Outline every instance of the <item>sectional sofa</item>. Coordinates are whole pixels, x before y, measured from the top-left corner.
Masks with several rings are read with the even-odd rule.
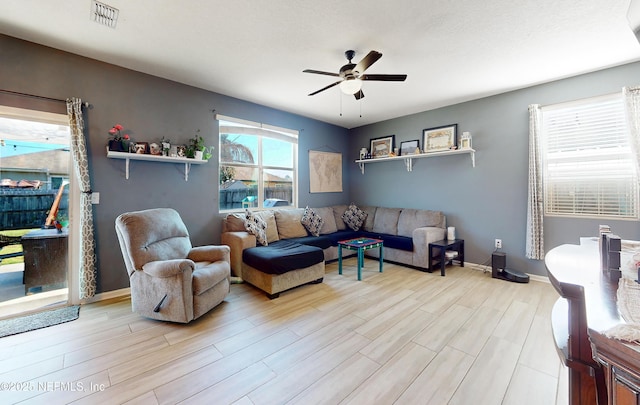
[[[321,282],[324,276],[324,263],[338,259],[338,241],[364,236],[382,239],[384,243],[384,260],[402,264],[425,271],[429,268],[428,243],[445,238],[446,218],[442,212],[432,210],[367,206],[358,207],[353,204],[316,208],[287,208],[230,214],[223,217],[222,243],[231,247],[231,268],[234,275],[266,292],[270,298],[275,298],[281,292],[306,283]],[[379,249],[366,250],[366,255],[375,258],[379,257]],[[343,255],[354,255],[352,251],[343,250]]]

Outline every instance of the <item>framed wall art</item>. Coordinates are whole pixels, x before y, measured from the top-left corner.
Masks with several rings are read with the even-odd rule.
[[[401,142],[400,151],[400,156],[413,155],[417,154],[416,153],[416,149],[419,149],[419,140],[413,140],[409,141],[405,141]]]
[[[309,171],[310,193],[318,193],[339,192],[343,192],[342,177],[342,154],[338,153],[309,150]]]
[[[457,147],[457,124],[453,124],[451,125],[432,128],[423,130],[423,139],[424,151],[425,153],[445,151]]]
[[[395,139],[395,135],[391,135],[385,137],[370,139],[370,153],[372,158],[389,157],[394,147]]]

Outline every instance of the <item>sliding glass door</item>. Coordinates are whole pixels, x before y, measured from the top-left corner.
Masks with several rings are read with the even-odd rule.
[[[72,218],[70,191],[73,187],[72,162],[70,151],[70,134],[67,115],[0,106],[0,205],[2,209],[0,223],[0,319],[27,312],[33,312],[56,305],[66,305],[69,299],[70,246],[70,233]]]

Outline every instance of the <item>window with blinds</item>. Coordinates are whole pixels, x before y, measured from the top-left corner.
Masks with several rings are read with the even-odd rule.
[[[610,95],[551,106],[542,107],[542,133],[541,142],[542,150],[545,215],[630,219],[639,219],[638,200],[638,178],[632,158],[629,142],[622,95]]]

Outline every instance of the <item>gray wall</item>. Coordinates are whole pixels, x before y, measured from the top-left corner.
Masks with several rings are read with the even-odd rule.
[[[125,180],[125,161],[106,158],[107,131],[115,124],[122,124],[135,141],[158,141],[164,136],[177,143],[185,143],[199,128],[208,145],[218,145],[218,129],[212,110],[225,115],[299,130],[299,205],[316,207],[349,203],[348,192],[338,193],[309,194],[309,175],[308,150],[348,150],[348,130],[321,122],[100,62],[6,36],[0,34],[0,89],[61,99],[78,96],[94,106],[86,115],[89,155],[93,190],[100,192],[100,204],[94,206],[98,266],[98,293],[129,287],[114,229],[114,219],[122,212],[153,207],[173,207],[181,214],[190,232],[194,245],[219,243],[221,222],[218,210],[218,154],[208,164],[193,166],[186,183],[183,176],[184,165],[164,164],[153,162],[131,161],[130,180]],[[348,190],[349,179],[348,162],[343,161],[343,176],[344,190]]]
[[[638,84],[640,67],[637,63],[391,120],[350,130],[67,53],[6,36],[0,35],[0,89],[63,99],[74,96],[90,102],[95,107],[87,113],[87,131],[93,189],[101,193],[101,204],[94,206],[98,257],[98,293],[129,286],[113,227],[115,217],[122,212],[169,205],[179,211],[191,232],[194,244],[218,243],[220,236],[220,215],[217,208],[218,161],[216,155],[209,164],[192,167],[188,183],[183,180],[182,166],[138,161],[131,162],[131,179],[124,180],[124,161],[106,158],[107,130],[117,123],[123,124],[135,140],[153,141],[165,136],[176,142],[185,142],[199,128],[210,146],[218,143],[217,126],[212,112],[299,130],[299,205],[317,207],[353,201],[360,204],[442,210],[465,242],[468,261],[489,264],[494,238],[502,238],[508,267],[534,274],[546,275],[543,262],[524,259],[525,242],[528,154],[528,104],[548,104],[619,91],[622,86]],[[413,172],[407,172],[402,161],[368,164],[364,176],[354,162],[361,147],[369,147],[369,139],[394,134],[398,145],[404,140],[422,139],[422,129],[456,123],[460,132],[472,132],[477,164],[473,169],[468,155],[415,159]],[[612,221],[545,218],[546,249],[565,243],[577,243],[579,236],[596,235],[598,223],[606,222],[623,238],[640,240],[640,230],[636,221]],[[343,193],[309,194],[308,150],[343,151]]]
[[[476,153],[476,167],[472,168],[468,154],[414,160],[413,172],[407,172],[402,161],[368,164],[363,176],[354,162],[350,165],[351,198],[358,203],[391,207],[408,207],[441,210],[445,212],[449,226],[455,226],[459,237],[464,238],[466,258],[469,262],[489,264],[495,238],[503,239],[503,249],[507,254],[507,267],[533,274],[546,275],[543,262],[525,259],[525,244],[528,166],[528,105],[537,103],[544,105],[621,91],[622,86],[640,85],[640,62],[541,85],[361,127],[352,130],[350,149],[346,154],[351,162],[357,158],[360,147],[369,147],[369,139],[395,134],[398,147],[400,142],[419,138],[422,147],[422,129],[457,123],[459,136],[464,131],[471,132]],[[614,232],[626,239],[640,239],[640,227],[636,221],[589,220],[545,217],[545,251],[564,243],[579,243],[579,237],[597,235],[598,225],[604,223],[611,225]]]

